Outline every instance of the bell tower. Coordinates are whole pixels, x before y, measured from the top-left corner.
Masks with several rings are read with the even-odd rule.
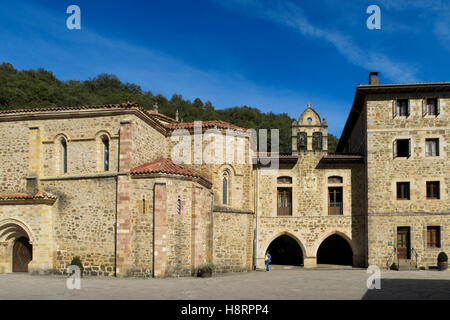
[[[302,152],[328,152],[328,127],[325,118],[321,121],[320,117],[316,111],[311,107],[311,103],[308,103],[307,107],[297,121],[293,120],[291,128],[292,132],[292,152],[295,156]]]

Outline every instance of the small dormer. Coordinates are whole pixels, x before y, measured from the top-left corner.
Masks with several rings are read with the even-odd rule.
[[[321,120],[319,114],[311,107],[311,103],[308,103],[308,106],[300,116],[298,121],[293,121],[292,126],[292,153],[297,154],[301,152],[313,151],[320,152],[328,150],[328,127],[325,119]]]

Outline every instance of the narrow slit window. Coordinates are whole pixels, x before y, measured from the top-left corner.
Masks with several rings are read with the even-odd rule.
[[[181,213],[181,199],[178,199],[177,202],[177,214],[180,215]]]
[[[63,174],[67,173],[67,143],[65,139],[62,139],[61,142],[61,162],[62,160],[61,166],[62,172]]]
[[[224,172],[222,183],[222,203],[223,205],[227,205],[228,203],[228,175],[225,173]]]
[[[103,149],[103,165],[104,171],[109,171],[109,152],[110,154],[109,146],[109,140],[107,137],[103,137],[102,139]]]

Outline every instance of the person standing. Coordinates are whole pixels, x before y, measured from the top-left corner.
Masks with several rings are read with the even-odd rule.
[[[269,264],[271,261],[271,256],[269,252],[267,252],[265,256],[266,272],[270,271],[269,270]]]

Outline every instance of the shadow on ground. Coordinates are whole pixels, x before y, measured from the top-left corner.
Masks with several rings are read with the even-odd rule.
[[[373,289],[366,292],[362,299],[365,300],[400,300],[404,299],[411,300],[450,300],[450,280],[440,280],[418,279],[381,279],[381,289]]]

